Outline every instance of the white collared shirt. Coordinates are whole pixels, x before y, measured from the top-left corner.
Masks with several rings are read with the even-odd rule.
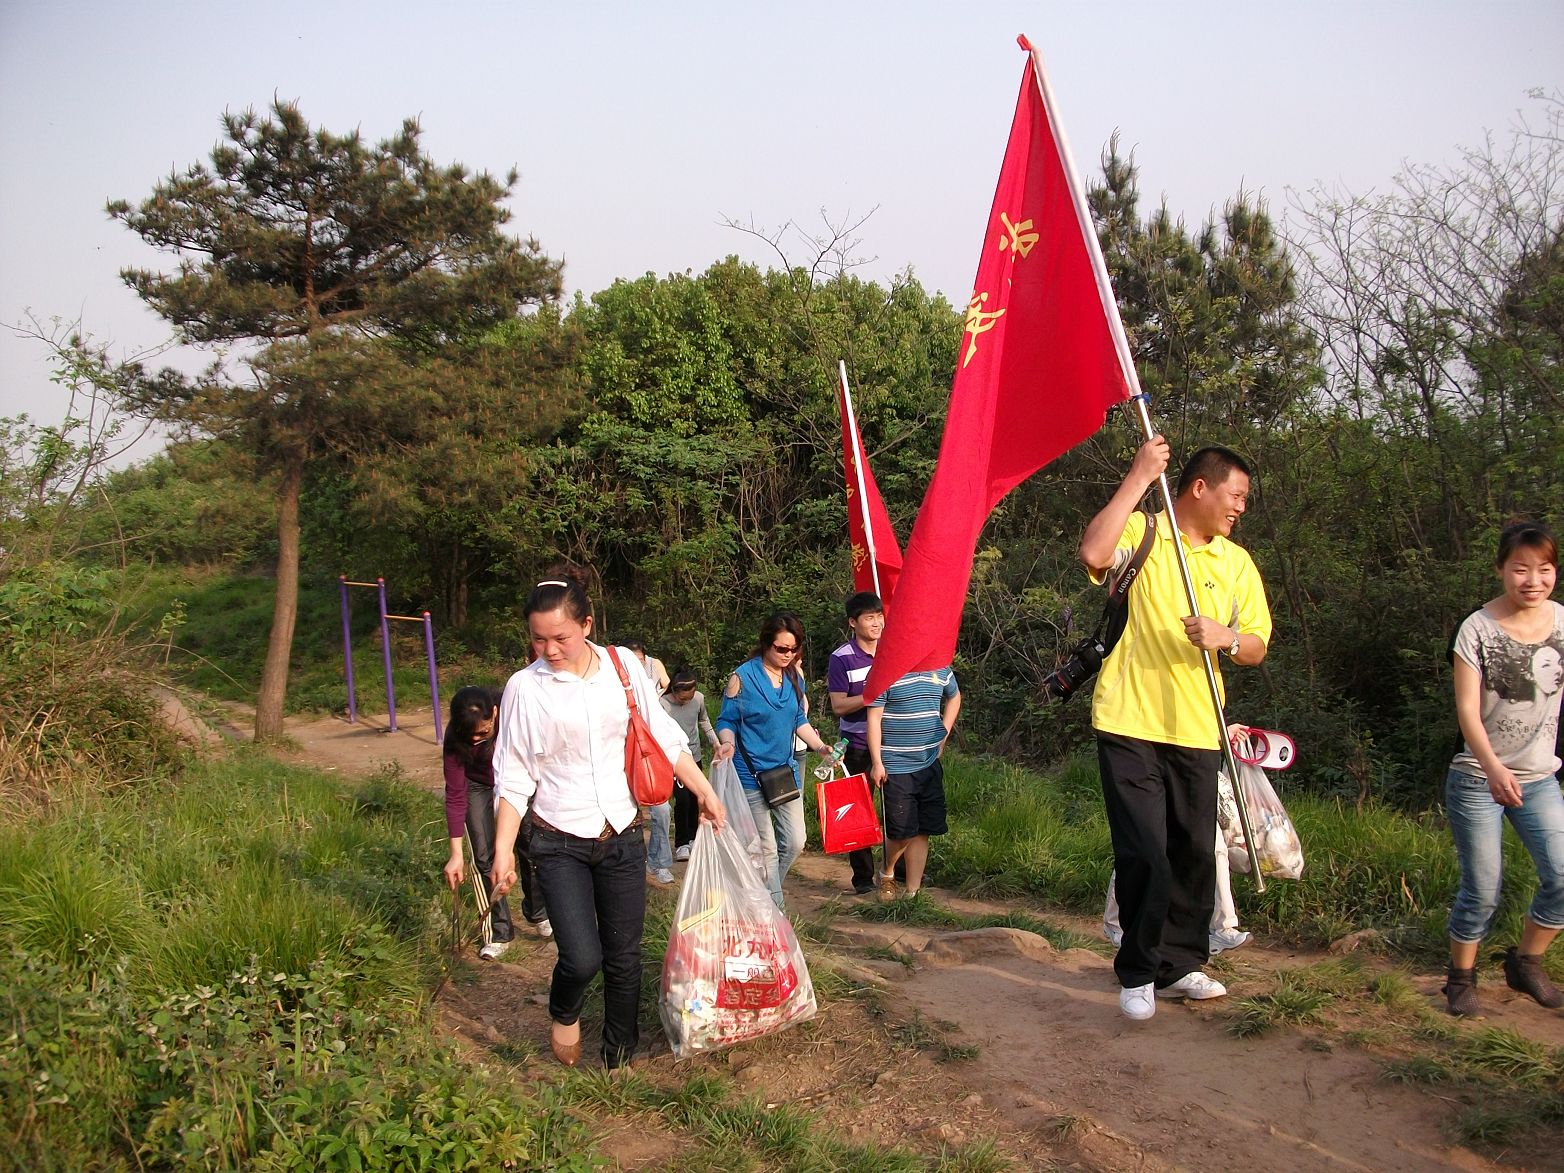
[[[503,691],[496,728],[494,759],[495,801],[506,800],[523,815],[531,804],[538,817],[564,832],[584,838],[596,838],[607,821],[618,832],[632,824],[638,812],[623,767],[629,712],[624,689],[605,648],[592,644],[599,661],[597,671],[585,680],[568,670],[555,670],[540,658],[513,675]],[[626,648],[617,649],[641,713],[671,762],[688,749],[684,732],[658,701],[656,691],[636,657]]]

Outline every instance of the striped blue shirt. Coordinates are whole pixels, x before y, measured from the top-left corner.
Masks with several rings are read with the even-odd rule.
[[[907,774],[926,768],[938,758],[946,733],[941,717],[944,702],[960,693],[952,668],[946,668],[907,674],[899,679],[868,706],[884,710],[881,726],[881,759],[888,774]]]

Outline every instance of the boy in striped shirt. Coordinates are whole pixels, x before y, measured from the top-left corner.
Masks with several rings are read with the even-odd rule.
[[[883,791],[887,838],[885,868],[878,876],[879,898],[887,903],[898,895],[893,869],[898,858],[905,858],[907,895],[920,890],[928,854],[929,836],[947,833],[941,752],[960,712],[961,696],[951,667],[904,675],[868,705],[867,737],[871,761],[870,780]]]

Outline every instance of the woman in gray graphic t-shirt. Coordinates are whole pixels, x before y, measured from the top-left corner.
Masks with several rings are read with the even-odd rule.
[[[1564,687],[1564,607],[1551,599],[1557,576],[1557,542],[1544,525],[1519,521],[1501,531],[1496,565],[1504,592],[1468,617],[1457,633],[1453,666],[1456,707],[1464,744],[1453,759],[1446,785],[1446,809],[1461,868],[1461,883],[1449,918],[1450,964],[1445,991],[1452,1014],[1467,1016],[1481,1012],[1475,994],[1477,952],[1498,907],[1501,887],[1503,822],[1507,817],[1538,867],[1539,888],[1529,907],[1519,945],[1508,948],[1503,965],[1507,984],[1549,1007],[1564,1007],[1564,994],[1554,987],[1540,964],[1541,955],[1564,925],[1564,799],[1556,776],[1561,763],[1556,753],[1561,692]]]

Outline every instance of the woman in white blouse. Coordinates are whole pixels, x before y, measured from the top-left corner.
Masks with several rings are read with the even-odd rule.
[[[640,1038],[637,1012],[641,981],[641,941],[644,921],[646,851],[639,808],[630,792],[623,765],[629,710],[624,689],[606,649],[591,642],[592,610],[579,570],[556,568],[530,591],[525,608],[535,660],[508,681],[500,705],[494,755],[496,805],[495,892],[503,895],[516,881],[515,842],[519,831],[525,839],[552,922],[559,955],[550,987],[551,1049],[560,1062],[573,1066],[580,1060],[580,1016],[587,987],[600,968],[604,976],[603,1061],[611,1069],[629,1064]],[[618,649],[640,712],[674,766],[676,777],[697,797],[702,819],[720,828],[726,818],[722,805],[689,754],[684,733],[658,702],[656,692],[633,653]]]

